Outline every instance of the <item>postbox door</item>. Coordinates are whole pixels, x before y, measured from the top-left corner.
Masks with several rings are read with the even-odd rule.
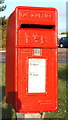
[[[17,104],[18,110],[20,110],[22,112],[32,112],[49,111],[56,110],[57,108],[57,75],[57,50],[55,49],[47,49],[31,48],[18,48],[18,98],[20,101],[20,105],[18,102]]]

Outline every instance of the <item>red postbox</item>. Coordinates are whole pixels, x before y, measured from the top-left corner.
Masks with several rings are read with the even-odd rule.
[[[8,21],[7,38],[7,50],[6,69],[6,99],[7,103],[11,105],[17,112],[30,113],[34,112],[33,113],[49,111],[53,111],[57,110],[58,102],[58,94],[57,90],[58,86],[57,77],[58,79],[57,60],[57,47],[58,49],[57,40],[57,10],[54,8],[33,7],[27,7],[19,6],[21,7],[16,7],[15,11],[11,14]]]

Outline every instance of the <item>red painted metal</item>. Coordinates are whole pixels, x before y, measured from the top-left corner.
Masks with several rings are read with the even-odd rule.
[[[6,65],[6,99],[7,103],[11,105],[17,112],[30,113],[34,112],[33,113],[49,111],[53,111],[57,110],[58,104],[58,75],[57,55],[57,47],[58,49],[57,40],[57,11],[55,8],[51,8],[33,7],[26,7],[20,6],[22,7],[16,7],[15,11],[11,14],[8,21],[7,38],[7,46]],[[46,81],[46,89],[45,93],[28,93],[28,61],[31,57],[31,59],[37,58],[35,59],[45,59],[46,61],[46,70],[46,77],[45,75]],[[34,55],[34,49],[38,48],[40,49],[40,55]],[[35,25],[35,29],[34,27]]]

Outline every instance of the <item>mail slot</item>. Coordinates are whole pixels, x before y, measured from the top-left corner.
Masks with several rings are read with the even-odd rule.
[[[57,10],[54,8],[34,7],[29,7],[19,6],[21,7],[16,7],[15,11],[11,14],[8,21],[7,36],[7,42],[6,69],[6,99],[7,103],[13,107],[17,112],[30,113],[35,113],[49,111],[53,111],[57,110],[58,104],[58,82],[57,55],[57,51],[58,47],[57,42]]]

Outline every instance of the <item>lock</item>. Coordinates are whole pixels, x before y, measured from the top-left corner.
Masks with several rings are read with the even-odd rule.
[[[39,48],[34,48],[34,56],[41,56],[41,49]]]

